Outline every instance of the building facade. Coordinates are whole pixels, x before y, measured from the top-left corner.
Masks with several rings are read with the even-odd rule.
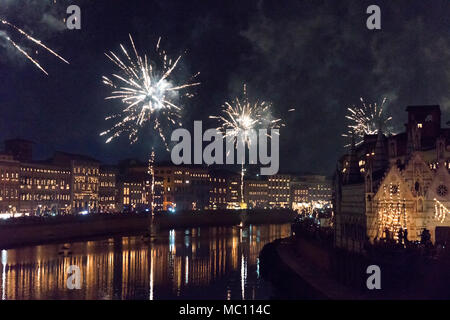
[[[210,180],[209,184],[210,186],[209,209],[241,209],[240,202],[240,175],[234,172],[226,170],[220,170],[216,169],[210,171]]]
[[[149,208],[148,203],[146,190],[146,186],[142,180],[138,179],[127,178],[118,182],[118,207],[119,211],[124,212],[142,212]]]
[[[114,166],[103,165],[99,167],[99,212],[105,213],[114,212],[118,212],[118,188],[117,184],[118,174],[118,168]]]
[[[262,179],[258,180],[255,179],[251,180],[246,180],[244,186],[244,199],[249,209],[267,209],[269,204],[268,194],[269,190],[268,186],[268,182],[266,179]]]
[[[226,181],[227,185],[227,209],[241,209],[241,178],[240,174],[234,173],[230,173],[230,174]]]
[[[46,162],[22,162],[20,165],[20,211],[24,213],[32,215],[53,214],[66,214],[71,212],[71,191],[72,187],[71,178],[71,173],[69,168],[59,166]]]
[[[227,189],[228,183],[228,179],[230,175],[229,171],[221,170],[214,170],[210,172],[210,190],[209,205],[208,209],[213,209],[211,210],[220,209],[227,209],[228,187]]]
[[[20,173],[20,163],[14,159],[12,155],[4,153],[0,153],[0,179],[1,177],[0,186],[0,213],[15,213],[20,211],[19,203],[20,187],[19,179]]]
[[[447,234],[450,226],[450,220],[448,216],[450,204],[450,181],[449,176],[450,164],[450,128],[441,128],[441,114],[439,106],[411,106],[406,109],[408,113],[408,122],[406,126],[406,132],[387,137],[380,132],[375,136],[366,136],[363,143],[357,147],[353,144],[349,154],[342,157],[339,162],[335,179],[336,228],[336,246],[356,251],[362,251],[366,241],[389,238],[398,241],[400,234],[407,230],[408,241],[417,241],[421,239],[421,235],[424,230],[429,230],[433,242],[449,241],[443,235]]]
[[[210,202],[210,174],[208,169],[200,166],[178,166],[171,164],[166,164],[162,163],[155,166],[155,177],[163,181],[164,194],[163,195],[163,210],[201,210],[209,208]]]
[[[308,184],[307,184],[302,181],[292,181],[291,184],[291,193],[292,209],[300,211],[304,209],[308,206],[310,205],[309,187]]]
[[[268,177],[268,193],[269,207],[274,208],[291,208],[291,197],[290,199],[291,191],[290,187],[291,179],[291,175],[287,174],[279,174],[273,175]]]
[[[18,212],[31,215],[52,214],[67,214],[108,213],[124,211],[151,211],[160,211],[220,209],[257,209],[290,208],[293,201],[303,201],[304,194],[296,180],[287,174],[245,180],[241,189],[241,177],[239,173],[193,165],[176,166],[171,163],[155,163],[153,172],[155,176],[150,175],[149,164],[133,159],[124,160],[117,166],[101,165],[99,161],[87,156],[57,151],[52,158],[44,161],[36,161],[32,159],[32,142],[15,138],[4,143],[6,152],[0,157],[0,169],[3,183],[0,187],[0,212]],[[307,193],[308,199],[324,197],[323,191],[329,191],[316,181],[308,186]]]
[[[53,159],[53,163],[70,168],[72,189],[71,190],[71,204],[73,213],[81,213],[98,212],[99,206],[99,161],[87,156],[60,152],[56,152]]]
[[[295,210],[311,209],[318,208],[331,207],[332,201],[332,180],[323,175],[302,175],[293,177],[291,184],[291,200],[292,204],[291,207]]]
[[[11,205],[13,208],[17,206],[17,210],[22,214],[28,215],[57,214],[65,214],[71,211],[71,192],[72,188],[71,179],[71,173],[68,167],[54,164],[51,160],[43,161],[33,161],[33,142],[21,139],[13,139],[5,141],[5,151],[8,155],[7,157],[14,162],[16,167],[19,166],[19,171],[16,177],[18,184],[18,203],[12,202]]]
[[[158,212],[163,211],[164,190],[164,186],[163,179],[155,176],[154,179],[154,187],[153,185],[154,190],[152,194],[152,186],[150,181],[150,186],[148,183],[148,189],[150,202],[151,204],[153,199],[153,206],[154,212]]]

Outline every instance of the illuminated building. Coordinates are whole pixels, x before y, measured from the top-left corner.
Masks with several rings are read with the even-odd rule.
[[[166,211],[176,207],[175,196],[175,187],[174,189],[175,179],[174,166],[166,165],[156,166],[154,170],[155,176],[162,180],[163,194],[163,210]],[[183,170],[177,170],[176,176],[177,190],[183,191],[182,186],[186,186],[190,183],[189,176],[185,177]]]
[[[408,120],[405,132],[386,137],[381,131],[376,135],[366,136],[363,143],[357,147],[353,144],[349,153],[340,159],[335,177],[336,232],[336,246],[356,251],[362,251],[366,239],[370,241],[387,237],[397,240],[401,229],[408,231],[408,241],[420,240],[422,230],[427,229],[431,235],[432,241],[448,241],[445,235],[450,229],[450,218],[447,213],[450,206],[450,165],[450,128],[441,128],[441,114],[439,106],[411,106],[407,108]]]
[[[289,208],[291,204],[290,197],[290,192],[291,194],[290,188],[291,176],[287,174],[279,174],[273,175],[268,177],[268,189],[269,187],[268,193],[269,207],[274,208]]]
[[[210,171],[210,179],[209,186],[210,184],[209,199],[209,209],[234,209],[239,208],[240,186],[239,188],[240,179],[239,174],[225,170],[220,170],[216,169]]]
[[[303,184],[305,183],[294,181],[296,182],[291,182],[291,198],[293,203],[304,203],[309,202],[310,199],[309,194],[309,189],[308,185]]]
[[[53,163],[71,168],[70,169],[72,180],[71,196],[72,210],[73,213],[88,212],[97,212],[99,207],[99,162],[91,157],[75,154],[60,152],[56,152],[53,159]]]
[[[208,169],[201,166],[178,166],[168,163],[160,163],[155,166],[155,176],[163,180],[164,192],[163,199],[163,206],[164,210],[174,209],[181,210],[201,210],[209,207],[210,196],[210,175]]]
[[[148,208],[148,202],[146,196],[147,196],[145,182],[138,178],[134,177],[127,177],[119,180],[118,185],[118,206],[119,211],[130,212],[139,211],[143,211]]]
[[[102,165],[99,169],[99,212],[116,212],[117,210],[116,205],[117,199],[117,187],[116,185],[117,181],[118,171],[117,167],[113,166]]]
[[[291,183],[291,194],[292,208],[295,210],[301,209],[305,207],[316,208],[330,207],[332,198],[331,181],[326,176],[320,175],[301,175],[299,176],[293,176]]]
[[[227,209],[227,179],[229,175],[228,171],[220,170],[215,170],[210,172],[210,183],[211,189],[210,187],[209,209]]]
[[[162,211],[163,211],[164,188],[163,178],[159,177],[155,177],[154,186],[154,201],[153,203],[155,212]],[[152,195],[151,190],[151,186],[150,181],[148,181],[147,186],[147,190],[149,202],[150,204],[151,202]]]
[[[264,179],[259,180],[255,179],[250,180],[246,180],[244,183],[244,201],[246,202],[249,209],[267,209],[269,204],[268,195],[268,181]]]
[[[2,178],[0,189],[0,213],[16,213],[15,216],[28,215],[103,212],[117,212],[130,206],[136,208],[151,209],[152,194],[151,189],[152,178],[148,173],[148,165],[135,160],[123,161],[118,167],[114,166],[102,165],[96,160],[87,156],[61,152],[57,152],[52,158],[44,161],[37,161],[32,159],[32,142],[21,139],[15,139],[5,142],[5,153],[0,154],[0,174]],[[154,205],[155,211],[161,211],[163,207],[163,179],[155,176],[155,198]],[[201,176],[205,181],[210,176],[202,176],[193,172],[192,180],[196,180]],[[209,198],[209,188],[207,192],[203,192]]]
[[[119,169],[117,189],[117,195],[118,211],[127,210],[151,212],[152,203],[152,177],[149,172],[149,168],[148,164],[136,159],[129,159],[119,162]],[[154,184],[154,199],[153,204],[155,212],[163,211],[164,189],[164,182],[162,178],[155,175]]]
[[[303,175],[299,176],[292,174],[277,174],[279,175],[269,176],[262,179],[250,179],[245,181],[244,194],[244,198],[249,208],[257,208],[261,209],[276,208],[291,208],[298,210],[306,207],[311,208],[321,208],[331,204],[331,184],[325,176],[317,175]]]
[[[9,154],[1,153],[0,156],[0,179],[1,177],[0,186],[0,213],[14,213],[19,211],[19,185],[20,163],[15,160],[13,156]]]
[[[211,187],[210,182],[210,174],[208,169],[200,166],[193,166],[188,170],[190,173],[190,189],[186,200],[188,206],[191,205],[192,210],[203,210],[209,208],[210,192]],[[177,192],[177,185],[175,185],[175,192]]]
[[[302,182],[298,181],[292,181],[291,184],[291,194],[292,208],[293,210],[302,211],[303,209],[307,210],[311,207],[309,193],[309,186],[306,184]]]
[[[71,173],[69,168],[58,166],[45,161],[40,162],[36,161],[34,162],[22,162],[20,165],[20,212],[27,213],[32,215],[51,214],[62,214],[69,213],[71,208]]]
[[[69,213],[71,206],[71,172],[67,167],[54,164],[51,160],[43,161],[33,161],[33,142],[22,139],[12,139],[5,141],[5,151],[12,156],[19,165],[20,169],[18,178],[19,184],[19,208],[16,209],[24,214],[34,215],[49,214],[58,214]],[[15,208],[15,202],[9,204]]]
[[[119,172],[117,178],[117,207],[118,211],[131,212],[141,212],[151,208],[151,178],[148,172],[148,166],[147,164],[136,159],[127,159],[119,163]]]
[[[330,203],[332,194],[331,193],[331,181],[327,180],[325,176],[313,176],[314,180],[308,182],[307,187],[308,185],[308,197],[310,202],[326,202]]]
[[[230,173],[229,177],[227,180],[227,208],[230,209],[239,209],[241,208],[240,204],[241,194],[241,178],[239,174],[235,173]]]

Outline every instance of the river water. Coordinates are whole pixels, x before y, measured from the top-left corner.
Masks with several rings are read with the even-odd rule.
[[[70,243],[69,249],[63,248],[62,244],[40,245],[1,251],[0,280],[0,292],[2,300],[27,299],[147,299],[153,300],[170,299],[223,299],[227,300],[250,299],[269,299],[272,295],[271,285],[261,279],[259,272],[259,253],[265,244],[276,239],[290,236],[290,224],[281,225],[251,225],[243,228],[233,227],[206,227],[158,232],[156,240],[151,242],[139,236],[133,237],[118,237],[100,240]],[[68,270],[71,265],[79,268],[81,289],[67,289]]]

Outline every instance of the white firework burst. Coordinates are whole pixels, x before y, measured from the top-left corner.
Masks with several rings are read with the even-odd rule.
[[[354,106],[347,108],[348,112],[346,118],[351,121],[348,127],[348,132],[341,135],[348,138],[354,137],[356,145],[362,144],[365,135],[370,135],[377,134],[379,129],[386,133],[390,133],[391,129],[389,123],[393,118],[385,115],[385,105],[387,100],[385,97],[379,106],[376,102],[372,104],[366,104],[362,96],[360,99],[362,103],[360,106]]]
[[[138,140],[139,129],[148,122],[153,123],[153,128],[160,136],[168,149],[164,129],[174,125],[180,125],[180,112],[183,108],[175,103],[182,97],[190,98],[194,95],[186,89],[201,84],[192,80],[199,74],[198,73],[191,77],[186,83],[176,84],[172,76],[179,63],[181,56],[174,60],[170,59],[164,50],[160,50],[160,39],[158,40],[153,60],[146,55],[141,56],[137,50],[131,35],[130,39],[133,55],[129,54],[124,45],[120,45],[123,58],[113,52],[105,53],[119,70],[110,77],[103,76],[103,83],[112,88],[112,94],[105,99],[119,99],[124,106],[120,113],[113,114],[105,119],[118,119],[112,128],[100,134],[109,136],[106,143],[126,132],[132,144]]]

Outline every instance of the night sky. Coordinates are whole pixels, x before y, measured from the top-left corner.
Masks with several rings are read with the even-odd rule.
[[[98,134],[112,125],[103,118],[122,107],[118,101],[104,101],[110,90],[101,81],[101,75],[110,75],[115,69],[103,53],[109,50],[118,51],[120,42],[128,45],[128,33],[132,34],[140,52],[153,52],[158,36],[162,37],[161,45],[172,57],[184,52],[179,75],[190,75],[198,71],[201,86],[195,88],[196,96],[185,103],[184,127],[191,128],[194,120],[204,120],[204,129],[214,126],[208,116],[219,113],[220,106],[241,92],[243,83],[247,83],[249,96],[273,102],[276,116],[285,118],[286,128],[281,130],[280,146],[281,171],[332,173],[337,159],[345,150],[346,141],[341,136],[347,125],[345,117],[347,107],[358,103],[361,96],[368,102],[381,101],[383,97],[389,98],[387,112],[393,116],[395,131],[401,131],[406,120],[405,106],[415,104],[440,104],[444,112],[443,124],[450,119],[450,0],[346,1],[327,0],[283,1],[276,0],[180,1],[116,1],[108,0],[72,1],[58,0],[56,6],[45,0],[0,0],[0,15],[41,39],[69,61],[68,66],[40,49],[36,56],[49,73],[47,77],[9,46],[2,37],[4,27],[0,24],[0,139],[21,137],[37,142],[37,157],[48,157],[56,150],[87,154],[110,164],[129,157],[146,159],[151,146],[159,143],[150,133],[142,135],[138,143],[129,145],[126,135],[108,144]],[[82,12],[82,30],[69,30],[60,22],[66,15],[66,7],[71,4],[80,5]],[[366,8],[374,3],[381,7],[381,30],[371,31],[366,28]],[[14,39],[33,52],[38,48],[16,35]],[[159,161],[170,155],[159,145]],[[286,112],[295,107],[295,114]]]

